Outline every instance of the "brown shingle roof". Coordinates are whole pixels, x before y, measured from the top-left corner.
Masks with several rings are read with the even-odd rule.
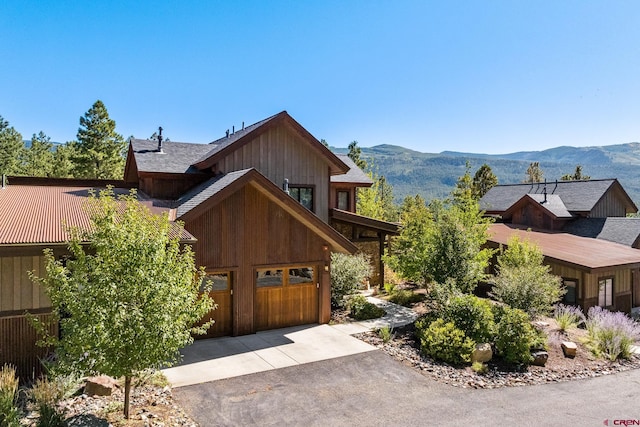
[[[607,241],[557,232],[528,231],[511,225],[497,223],[491,225],[489,231],[489,241],[505,245],[513,235],[518,235],[521,240],[529,239],[540,247],[545,257],[589,269],[593,269],[634,264],[640,265],[640,250],[631,248],[620,244]]]
[[[88,198],[91,187],[51,186],[10,185],[0,190],[0,245],[53,244],[66,242],[69,237],[64,225],[83,228],[89,228],[90,222],[88,214],[84,210],[83,205]],[[139,192],[137,198],[155,213],[168,212],[170,208],[163,202],[154,200]],[[129,189],[117,188],[113,190],[115,194],[129,194]],[[193,236],[187,233],[182,235],[182,240],[192,240]]]

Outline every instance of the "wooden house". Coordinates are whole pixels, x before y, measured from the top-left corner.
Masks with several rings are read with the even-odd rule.
[[[637,249],[640,241],[640,221],[635,218],[626,218],[627,214],[637,212],[637,207],[617,180],[564,181],[552,183],[523,184],[495,186],[480,201],[481,207],[487,214],[496,218],[496,223],[490,227],[489,246],[506,246],[510,237],[518,235],[535,243],[540,247],[553,273],[561,277],[567,290],[563,302],[580,306],[586,311],[595,304],[614,310],[629,312],[640,305],[640,253]]]

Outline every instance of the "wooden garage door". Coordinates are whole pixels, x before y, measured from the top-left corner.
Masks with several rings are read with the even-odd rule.
[[[203,282],[208,281],[212,281],[212,290],[208,293],[214,300],[218,307],[203,318],[203,323],[213,318],[215,322],[209,329],[206,335],[199,335],[195,337],[200,339],[232,335],[232,302],[233,272],[224,272],[222,273],[208,273]]]
[[[256,271],[255,325],[257,331],[318,322],[318,302],[317,272],[314,267],[303,266],[301,267],[287,267],[272,269],[260,269]]]

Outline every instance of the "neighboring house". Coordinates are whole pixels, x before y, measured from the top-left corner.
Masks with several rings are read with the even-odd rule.
[[[123,182],[64,180],[12,177],[9,185],[0,189],[0,367],[5,363],[15,364],[20,378],[31,378],[41,372],[41,366],[38,360],[46,355],[47,351],[34,345],[37,339],[35,331],[28,322],[24,312],[29,312],[39,319],[45,321],[51,318],[51,303],[41,288],[32,282],[29,271],[40,277],[45,274],[43,249],[51,249],[56,257],[67,254],[66,242],[69,237],[65,226],[86,228],[91,222],[83,207],[90,190],[110,184],[122,186]],[[138,192],[138,199],[156,212],[168,211],[165,204]],[[194,243],[194,238],[186,233],[182,239],[184,243]],[[115,193],[124,194],[129,193],[129,188],[117,188]]]
[[[506,245],[511,236],[516,235],[536,243],[545,254],[545,261],[556,275],[561,276],[567,289],[563,302],[581,306],[585,311],[595,305],[626,312],[640,306],[640,253],[637,249],[640,235],[640,220],[633,218],[624,218],[627,214],[637,212],[637,207],[616,179],[569,181],[494,186],[480,201],[480,206],[487,214],[496,218],[496,223],[490,227],[489,246]]]

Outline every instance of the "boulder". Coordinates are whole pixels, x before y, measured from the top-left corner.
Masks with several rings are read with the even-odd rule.
[[[548,352],[543,350],[536,350],[538,351],[533,351],[531,354],[533,358],[532,364],[536,366],[545,366],[549,356]]]
[[[91,377],[86,379],[85,388],[85,394],[92,396],[96,395],[99,396],[110,396],[114,388],[117,387],[117,381],[111,377],[104,375],[99,376]]]
[[[577,349],[577,345],[573,342],[567,341],[565,341],[561,343],[561,347],[563,351],[565,357],[572,358],[576,356]]]
[[[483,363],[487,362],[491,360],[493,355],[492,350],[490,344],[486,343],[477,344],[471,356],[471,362],[473,363],[478,362]]]

